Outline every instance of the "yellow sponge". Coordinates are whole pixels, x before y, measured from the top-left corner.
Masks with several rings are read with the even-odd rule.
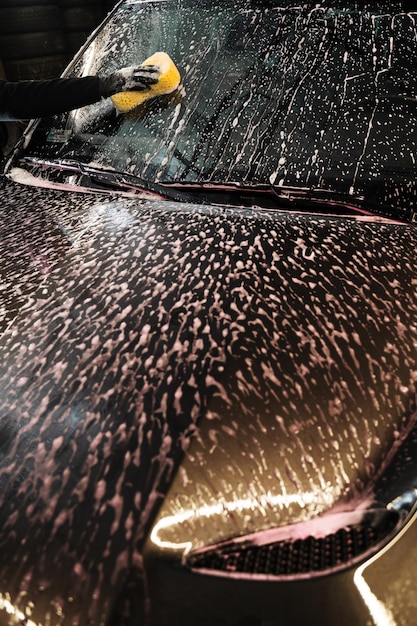
[[[115,94],[111,98],[118,111],[123,112],[128,112],[141,104],[145,101],[157,96],[171,93],[179,86],[181,78],[179,72],[174,63],[168,54],[164,52],[157,52],[144,61],[142,65],[154,65],[158,67],[160,75],[157,83],[150,85],[150,89],[145,91],[127,91]]]

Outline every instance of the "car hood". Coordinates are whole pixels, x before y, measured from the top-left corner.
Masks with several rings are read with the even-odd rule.
[[[63,618],[98,624],[106,621],[126,580],[145,587],[141,551],[147,537],[184,551],[248,533],[309,521],[326,512],[364,507],[377,497],[377,483],[415,423],[417,360],[415,228],[396,223],[236,208],[225,208],[26,188],[8,182],[2,194],[1,246],[2,282],[0,473],[0,608],[17,613],[29,605],[35,621],[59,624]]]

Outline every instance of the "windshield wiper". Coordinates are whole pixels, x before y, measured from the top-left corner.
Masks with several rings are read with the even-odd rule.
[[[295,205],[302,203],[309,203],[313,206],[326,204],[331,208],[332,206],[341,208],[346,207],[350,212],[350,214],[361,214],[365,216],[373,216],[391,221],[411,223],[417,221],[417,213],[415,210],[414,204],[411,200],[404,197],[402,205],[394,205],[380,201],[375,200],[367,194],[362,195],[319,188],[289,188],[274,186],[273,188],[277,196],[289,198],[287,200]]]
[[[171,188],[199,198],[199,202],[232,206],[260,207],[268,209],[342,216],[354,216],[372,217],[409,223],[417,221],[417,213],[411,204],[402,207],[370,202],[366,197],[316,188],[289,187],[262,184],[256,185],[247,185],[236,183],[219,184],[215,183],[198,183],[176,182],[163,184],[164,188]]]
[[[72,160],[50,160],[33,157],[25,157],[19,161],[18,165],[11,168],[7,173],[10,178],[19,180],[18,170],[20,166],[27,171],[36,179],[41,179],[44,184],[48,183],[52,186],[67,189],[74,186],[90,191],[103,192],[101,191],[124,193],[128,195],[161,199],[167,199],[179,202],[195,202],[196,198],[186,192],[158,183],[146,180],[127,173],[99,168]]]
[[[392,206],[378,203],[373,204],[364,197],[315,188],[284,187],[264,184],[248,185],[237,183],[221,183],[167,182],[159,183],[147,180],[131,174],[114,170],[109,170],[71,160],[49,160],[32,157],[25,157],[18,163],[35,178],[45,181],[52,186],[64,188],[77,187],[92,191],[116,192],[140,197],[203,204],[213,204],[225,207],[243,207],[331,215],[372,217],[410,223],[417,221],[417,214],[411,202],[405,207]],[[13,166],[8,175],[14,179],[13,172]]]

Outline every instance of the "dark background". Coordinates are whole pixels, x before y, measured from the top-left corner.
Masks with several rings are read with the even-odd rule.
[[[59,76],[68,63],[90,34],[119,0],[0,0],[0,79],[17,80],[51,78]],[[403,0],[402,7],[404,11],[417,11],[417,0]]]
[[[6,78],[13,81],[17,80],[51,78],[59,76],[75,53],[86,40],[89,35],[99,24],[118,1],[114,0],[2,0],[0,6],[0,78]]]

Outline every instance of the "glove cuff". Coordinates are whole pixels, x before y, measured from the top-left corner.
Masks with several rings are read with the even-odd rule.
[[[123,90],[124,79],[120,75],[114,74],[104,78],[100,78],[99,83],[99,92],[101,97],[109,97]]]

